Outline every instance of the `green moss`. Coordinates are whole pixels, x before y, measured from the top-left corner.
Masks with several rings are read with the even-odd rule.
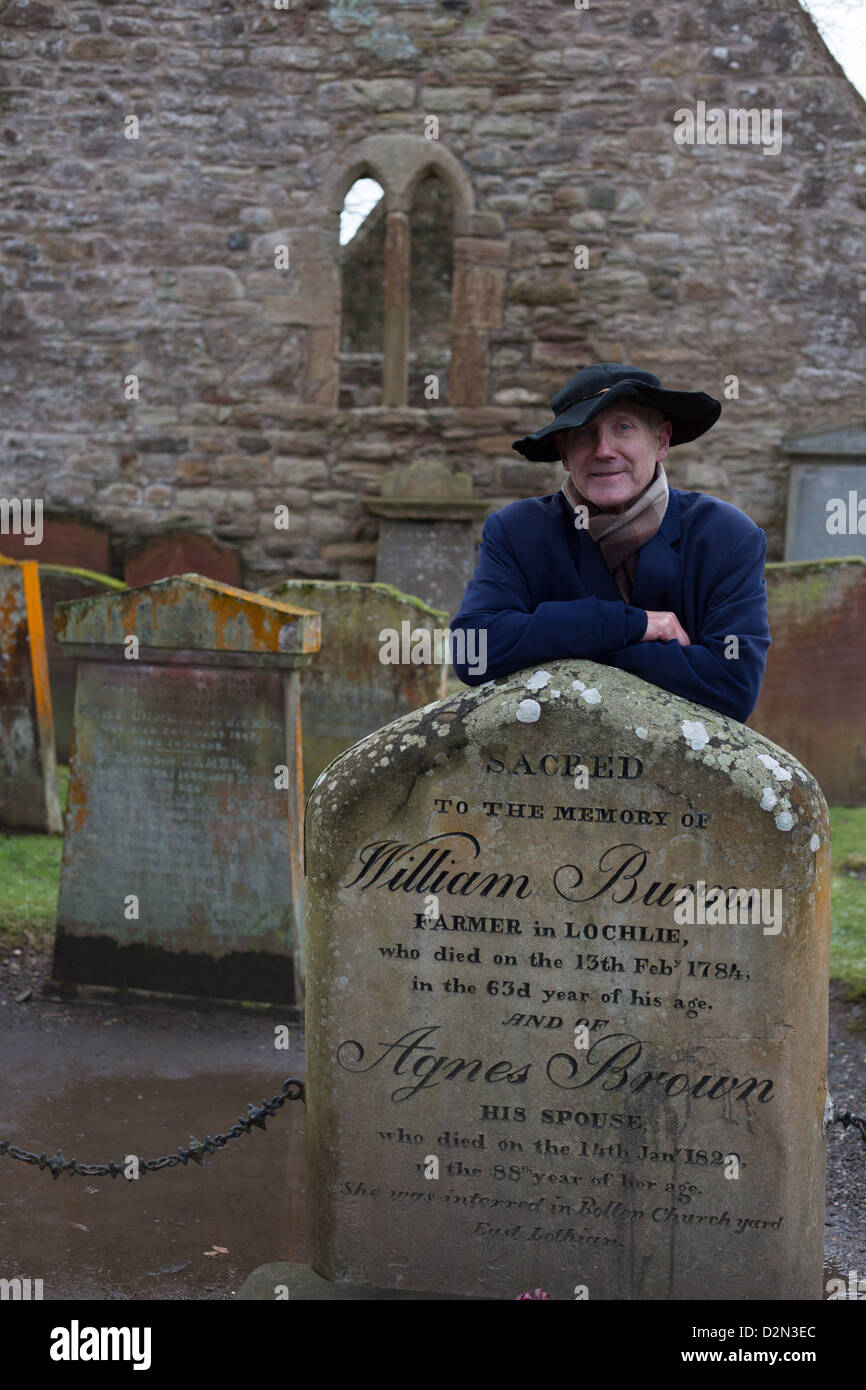
[[[320,589],[348,591],[346,590],[373,591],[410,605],[433,618],[441,626],[448,622],[449,615],[444,611],[435,609],[416,596],[405,593],[391,585],[379,582],[309,580],[300,579],[287,581],[258,591],[264,596],[275,599],[280,592],[288,587],[295,591],[299,588],[307,588],[313,591]]]
[[[50,563],[39,563],[39,569],[40,573],[77,577],[90,582],[97,582],[108,588],[119,590],[124,590],[128,587],[124,582],[102,573],[91,571],[87,569]]]
[[[776,607],[801,607],[813,609],[822,607],[831,599],[840,600],[839,566],[865,566],[866,562],[862,557],[851,556],[818,560],[791,562],[771,562],[765,565],[769,603]],[[844,577],[853,583],[863,575],[862,571]]]

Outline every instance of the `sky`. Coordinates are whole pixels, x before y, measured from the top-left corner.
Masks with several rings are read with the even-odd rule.
[[[858,90],[866,97],[866,0],[801,0],[803,7],[812,15],[828,47]]]
[[[825,42],[854,85],[866,98],[866,0],[799,0],[802,5],[812,16],[821,32]],[[381,196],[381,189],[373,180],[366,179],[358,181],[351,191],[351,199],[345,204],[341,219],[340,241],[343,245],[350,240],[368,213]]]

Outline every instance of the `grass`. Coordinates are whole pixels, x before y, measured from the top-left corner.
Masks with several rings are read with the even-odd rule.
[[[56,916],[63,842],[62,835],[34,834],[0,834],[0,951],[5,952],[21,945],[28,944],[45,948],[52,944]],[[68,777],[68,768],[64,765],[58,769],[58,787],[62,812],[66,808]]]
[[[866,808],[837,808],[831,808],[831,834],[833,867],[831,913],[831,976],[847,985],[849,1002],[866,997]]]
[[[52,944],[56,913],[62,851],[61,835],[0,835],[0,953],[26,943],[46,947]],[[866,996],[866,808],[830,808],[833,869],[831,915],[831,977],[846,986],[850,1002]],[[59,769],[61,808],[66,809],[68,768]]]

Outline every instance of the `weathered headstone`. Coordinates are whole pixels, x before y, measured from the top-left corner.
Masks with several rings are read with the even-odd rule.
[[[54,980],[293,1004],[299,1003],[303,968],[302,795],[298,669],[319,644],[318,615],[188,574],[142,588],[57,606],[57,637],[78,660],[75,723],[54,964]]]
[[[397,720],[344,753],[316,785],[307,805],[308,944],[307,1091],[309,1264],[334,1281],[511,1300],[539,1287],[555,1300],[818,1299],[821,1295],[830,877],[827,808],[812,777],[784,751],[742,725],[607,666],[569,659],[465,692]]]
[[[124,590],[125,584],[107,575],[61,565],[39,563],[39,573],[45,628],[45,641],[51,691],[57,759],[59,763],[68,763],[71,747],[75,685],[75,662],[56,638],[54,626],[54,608],[56,604],[90,596],[101,592]]]
[[[353,743],[402,714],[444,696],[449,645],[445,640],[433,650],[433,636],[447,630],[448,616],[413,597],[381,584],[292,579],[265,591],[272,599],[321,612],[323,649],[302,675],[304,785],[311,786],[326,765]],[[413,651],[424,657],[422,633],[430,633],[433,658],[444,652],[445,660],[411,660]],[[395,654],[392,634],[396,635],[400,660],[382,660]]]
[[[784,446],[791,459],[790,464],[784,559],[789,562],[856,556],[866,557],[866,422],[861,421],[833,429],[811,432],[786,439]]]
[[[363,509],[380,518],[375,580],[394,586],[452,614],[457,611],[467,582],[475,568],[476,548],[473,538],[473,528],[496,504],[492,500],[475,498],[471,475],[462,472],[452,473],[444,461],[416,459],[411,465],[383,476],[380,497],[362,497]]]
[[[187,531],[181,531],[155,537],[128,551],[124,563],[125,580],[130,587],[141,587],[162,578],[189,573],[195,573],[231,586],[237,586],[240,581],[240,563],[238,553],[233,547],[213,540],[207,536]]]
[[[4,555],[15,559],[77,567],[99,573],[107,573],[110,567],[110,539],[108,529],[67,515],[57,516],[45,516],[39,511],[39,519],[35,537],[13,532],[0,534],[0,549]],[[32,524],[36,521],[36,499],[27,499],[33,510],[27,514]]]
[[[866,628],[866,559],[855,558],[766,565],[768,613],[772,640],[758,703],[748,724],[787,749],[812,771],[830,805],[861,806],[866,799],[866,647],[861,636]]]
[[[45,646],[45,634],[37,564],[32,561],[17,563],[0,555],[0,828],[7,830],[27,830],[57,833],[63,830],[58,795],[51,700]]]

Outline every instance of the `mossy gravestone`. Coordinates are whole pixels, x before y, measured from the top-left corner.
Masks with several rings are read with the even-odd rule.
[[[403,717],[349,749],[328,769],[308,800],[306,824],[308,955],[308,1168],[310,1264],[327,1279],[507,1300],[541,1287],[552,1299],[775,1299],[821,1297],[830,865],[827,807],[812,777],[784,751],[740,724],[611,668],[570,659],[461,693]]]
[[[433,640],[447,629],[448,615],[385,584],[291,579],[265,591],[271,599],[320,612],[322,627],[322,650],[302,676],[304,782],[310,788],[326,765],[358,739],[407,712],[444,695],[449,647],[446,639]],[[434,660],[412,659],[413,646],[422,658],[428,651]]]

